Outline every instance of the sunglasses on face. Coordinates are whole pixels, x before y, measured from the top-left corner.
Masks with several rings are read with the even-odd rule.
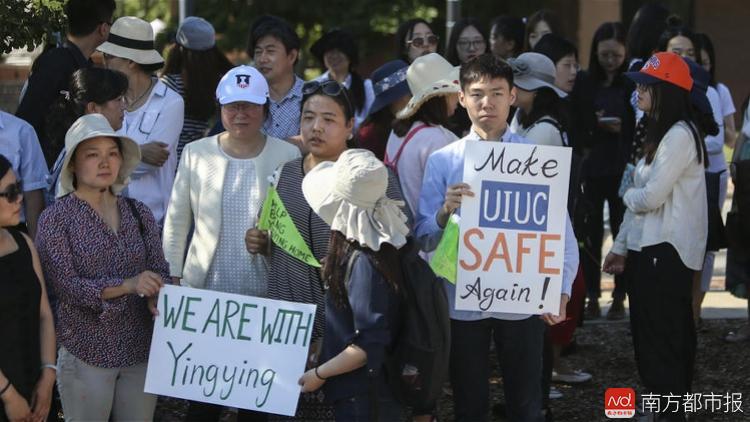
[[[352,105],[345,87],[337,81],[331,80],[321,82],[315,81],[306,82],[301,89],[304,96],[309,96],[318,92],[320,92],[327,96],[334,97],[342,96],[344,99],[350,111],[353,109]]]
[[[0,197],[5,197],[9,203],[15,203],[18,199],[23,193],[22,186],[22,181],[18,181],[14,184],[9,185],[5,192],[0,193]]]
[[[407,44],[419,48],[421,48],[427,45],[437,45],[439,40],[438,36],[433,34],[425,37],[417,37],[407,41]]]

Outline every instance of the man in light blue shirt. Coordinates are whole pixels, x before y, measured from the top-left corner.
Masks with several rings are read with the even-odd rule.
[[[48,171],[41,146],[34,128],[27,122],[4,111],[0,111],[0,154],[4,155],[12,164],[14,172],[23,185],[23,205],[21,217],[21,223],[18,228],[26,232],[33,238],[35,237],[38,219],[44,207],[44,190],[47,186]]]
[[[494,339],[504,379],[504,387],[509,420],[542,421],[542,354],[545,322],[551,326],[565,320],[567,304],[578,265],[578,246],[567,214],[562,288],[559,315],[545,314],[541,316],[472,311],[457,311],[454,306],[455,286],[446,281],[446,288],[450,303],[452,334],[450,377],[454,395],[456,421],[486,421],[489,416],[489,344]],[[462,65],[460,76],[461,90],[458,100],[467,111],[472,123],[471,131],[467,136],[431,154],[427,162],[420,197],[415,234],[426,250],[434,249],[441,238],[443,229],[452,213],[458,213],[463,196],[474,196],[469,185],[463,182],[464,154],[467,141],[476,140],[516,143],[532,143],[526,139],[511,133],[507,126],[508,113],[515,98],[512,69],[506,62],[488,53]],[[567,213],[567,209],[561,208],[558,212]]]

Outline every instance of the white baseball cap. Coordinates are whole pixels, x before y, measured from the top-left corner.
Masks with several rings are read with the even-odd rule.
[[[224,105],[235,102],[243,101],[261,105],[266,103],[269,95],[269,88],[267,82],[260,72],[253,67],[245,65],[240,65],[230,70],[223,76],[218,85],[216,91],[216,97],[220,104]]]

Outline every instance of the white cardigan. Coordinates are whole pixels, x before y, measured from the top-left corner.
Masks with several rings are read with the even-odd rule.
[[[173,189],[165,221],[163,245],[165,257],[169,264],[171,276],[182,278],[181,284],[201,289],[205,283],[205,277],[213,259],[221,227],[223,187],[228,160],[220,149],[217,135],[190,142],[183,151]],[[281,164],[300,156],[299,150],[291,144],[269,136],[263,149],[255,161],[256,176],[261,192],[261,198],[265,198],[269,184],[268,179]],[[186,258],[185,250],[191,223],[194,223],[194,230]]]

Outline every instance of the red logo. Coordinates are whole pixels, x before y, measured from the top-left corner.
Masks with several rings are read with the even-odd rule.
[[[605,415],[609,418],[631,418],[635,415],[636,397],[634,389],[630,388],[608,388],[605,393]]]

